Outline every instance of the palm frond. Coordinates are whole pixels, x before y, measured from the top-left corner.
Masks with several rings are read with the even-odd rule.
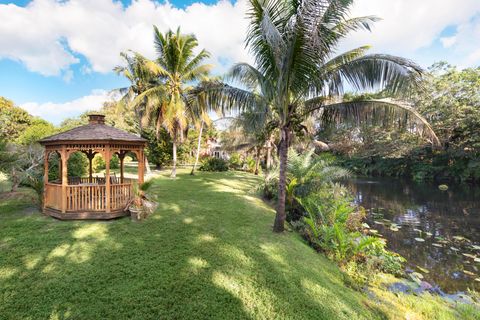
[[[418,134],[429,139],[433,145],[439,146],[440,142],[434,131],[426,119],[413,108],[407,104],[388,100],[371,100],[367,101],[359,101],[345,102],[327,105],[323,107],[319,118],[323,124],[333,124],[348,123],[356,125],[370,125],[393,126],[403,130],[407,130]]]

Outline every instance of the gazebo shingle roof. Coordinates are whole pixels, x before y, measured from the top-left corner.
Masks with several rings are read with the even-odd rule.
[[[142,143],[147,141],[146,139],[122,130],[109,126],[104,123],[104,115],[91,115],[89,124],[77,127],[67,131],[44,138],[39,141],[41,144],[45,144],[66,141],[114,141],[135,142]]]

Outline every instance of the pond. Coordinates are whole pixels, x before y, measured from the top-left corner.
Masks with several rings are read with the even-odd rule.
[[[367,223],[369,227],[387,240],[389,249],[400,254],[407,259],[407,271],[421,273],[426,281],[447,293],[453,293],[470,289],[480,290],[480,187],[466,185],[458,186],[451,186],[445,191],[440,191],[437,185],[429,184],[417,184],[413,182],[397,179],[369,178],[359,179],[345,181],[346,186],[353,192],[356,202],[367,210]]]

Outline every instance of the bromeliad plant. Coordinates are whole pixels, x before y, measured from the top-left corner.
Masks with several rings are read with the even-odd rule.
[[[274,224],[274,232],[280,232],[284,230],[288,166],[288,150],[293,137],[299,132],[305,119],[315,113],[320,121],[340,123],[347,121],[359,123],[397,123],[429,138],[432,143],[438,143],[438,139],[426,121],[410,107],[389,101],[370,100],[349,102],[342,101],[345,88],[351,88],[357,91],[370,91],[387,89],[392,96],[418,85],[422,76],[422,69],[411,61],[398,57],[381,54],[367,54],[368,45],[338,55],[336,51],[340,41],[353,31],[365,29],[369,30],[372,23],[378,20],[375,16],[350,17],[348,12],[354,0],[250,0],[248,15],[250,22],[246,43],[255,59],[255,65],[241,63],[234,66],[229,75],[230,80],[238,82],[240,86],[236,87],[222,83],[212,84],[209,89],[211,104],[227,109],[231,108],[252,111],[267,120],[268,126],[276,128],[280,134],[278,149],[280,161],[277,212]]]

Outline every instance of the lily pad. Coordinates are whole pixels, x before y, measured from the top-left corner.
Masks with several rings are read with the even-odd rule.
[[[462,255],[469,258],[476,259],[476,256],[468,253],[462,253]]]
[[[425,239],[421,238],[415,238],[414,237],[415,241],[420,242],[425,242]]]
[[[429,232],[425,232],[425,234],[429,237],[431,237],[433,234]]]
[[[472,249],[476,250],[480,250],[480,246],[478,245],[472,245],[472,247],[471,245]]]
[[[374,223],[380,225],[384,225],[384,222],[380,221],[374,221]]]
[[[464,273],[471,276],[476,276],[476,274],[472,272],[467,270],[463,270],[463,274]]]
[[[428,270],[423,268],[419,266],[417,266],[417,269],[424,273],[427,273],[428,275],[429,271]]]
[[[457,252],[461,250],[455,247],[450,247],[451,250]]]
[[[409,274],[410,278],[416,283],[419,285],[420,285],[422,279],[424,278],[423,275],[417,272],[413,272]]]
[[[438,243],[433,243],[432,245],[436,247],[444,247],[442,244]]]
[[[473,281],[480,282],[480,278],[477,278]]]
[[[475,262],[480,263],[480,258],[475,258],[474,260]]]
[[[470,240],[462,236],[453,236],[452,238],[455,240],[459,241],[463,241],[470,242]]]
[[[422,230],[415,228],[412,230],[420,233],[424,232]]]

